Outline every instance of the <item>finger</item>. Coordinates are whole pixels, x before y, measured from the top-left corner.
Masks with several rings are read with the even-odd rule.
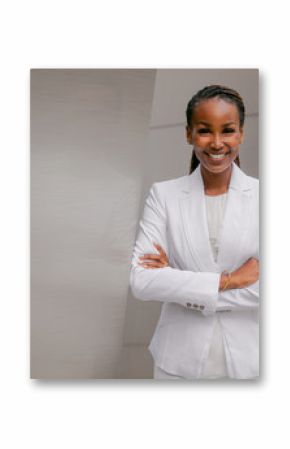
[[[151,265],[147,263],[141,263],[137,264],[142,266],[140,267],[147,268],[158,268],[160,267],[156,267],[153,265]]]
[[[153,263],[158,264],[163,267],[168,265],[169,261],[167,259],[160,256],[156,256],[158,257],[152,257],[152,259],[146,258],[145,258],[141,260],[139,259],[141,262],[146,263]]]
[[[160,260],[163,263],[168,264],[169,262],[169,260],[166,254],[167,253],[161,253],[157,255],[155,254],[147,255],[145,256],[149,256],[153,258],[152,259]]]
[[[152,265],[156,265],[156,266],[162,263],[159,261],[152,261],[146,260],[142,262],[138,262],[141,264],[150,265],[150,266]]]
[[[153,261],[155,262],[151,261],[153,262],[147,262],[137,263],[140,265],[144,267],[145,268],[163,268],[168,265],[166,264],[164,264],[159,262]]]
[[[165,263],[168,263],[169,261],[169,260],[166,253],[164,252],[160,246],[159,245],[160,251],[159,249],[160,253],[159,256],[161,261]]]
[[[157,261],[153,260],[155,261],[151,260],[153,261],[148,260],[144,260],[144,261],[137,262],[141,265],[154,265],[160,263],[160,261]]]
[[[159,260],[161,258],[160,254],[145,254],[145,255],[140,257],[139,259],[141,260],[142,258],[142,260],[147,259],[154,259]]]
[[[153,243],[153,245],[159,250],[157,251],[161,252],[164,256],[165,252],[162,247],[158,244],[154,242]]]

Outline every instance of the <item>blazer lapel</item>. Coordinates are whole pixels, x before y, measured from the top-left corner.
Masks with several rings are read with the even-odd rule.
[[[219,252],[217,262],[214,261],[211,247],[209,239],[203,178],[202,177],[199,165],[193,173],[185,178],[187,182],[179,200],[182,223],[190,254],[193,260],[189,262],[189,267],[194,260],[195,266],[199,271],[207,271],[218,272],[225,269],[233,269],[238,258],[247,234],[248,228],[250,209],[250,203],[249,199],[251,186],[249,184],[247,175],[234,163],[232,163],[232,170],[223,222],[220,230],[219,239]]]
[[[187,184],[180,199],[180,209],[185,237],[186,237],[189,251],[198,270],[203,271],[216,271],[216,265],[213,258],[210,245],[207,220],[203,179],[200,170],[200,166],[198,166],[194,172],[186,178]]]
[[[218,265],[221,270],[233,270],[237,268],[237,263],[239,264],[244,245],[248,236],[251,213],[251,206],[252,188],[247,175],[234,163],[228,192],[227,200],[223,222],[221,226],[219,237],[219,250],[217,262]]]

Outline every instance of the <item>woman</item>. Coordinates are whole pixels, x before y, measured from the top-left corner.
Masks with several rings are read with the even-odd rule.
[[[154,360],[154,379],[214,379],[226,377],[241,379],[256,378],[259,373],[259,202],[259,183],[257,179],[246,175],[240,168],[239,157],[240,145],[243,141],[245,109],[241,96],[235,91],[224,86],[212,85],[202,89],[189,101],[186,112],[187,120],[186,134],[188,143],[193,146],[193,151],[190,174],[179,178],[153,184],[146,201],[133,254],[130,283],[133,295],[138,299],[162,301],[163,305],[158,323],[149,347]]]

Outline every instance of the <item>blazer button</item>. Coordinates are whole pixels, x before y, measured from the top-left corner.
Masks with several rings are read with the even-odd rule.
[[[194,309],[195,308],[199,308],[199,305],[195,304],[193,304]]]
[[[191,307],[191,303],[187,303],[187,305],[186,303],[187,307]]]
[[[200,308],[200,310],[204,310],[205,306],[203,305],[201,305]]]

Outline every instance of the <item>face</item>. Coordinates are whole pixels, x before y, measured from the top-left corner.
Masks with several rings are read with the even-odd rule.
[[[219,98],[211,98],[213,99],[204,100],[197,104],[194,110],[191,127],[186,129],[188,143],[194,146],[196,155],[201,164],[202,168],[212,173],[220,173],[226,171],[237,156],[239,152],[239,146],[243,140],[243,130],[240,126],[237,106],[234,104]]]

